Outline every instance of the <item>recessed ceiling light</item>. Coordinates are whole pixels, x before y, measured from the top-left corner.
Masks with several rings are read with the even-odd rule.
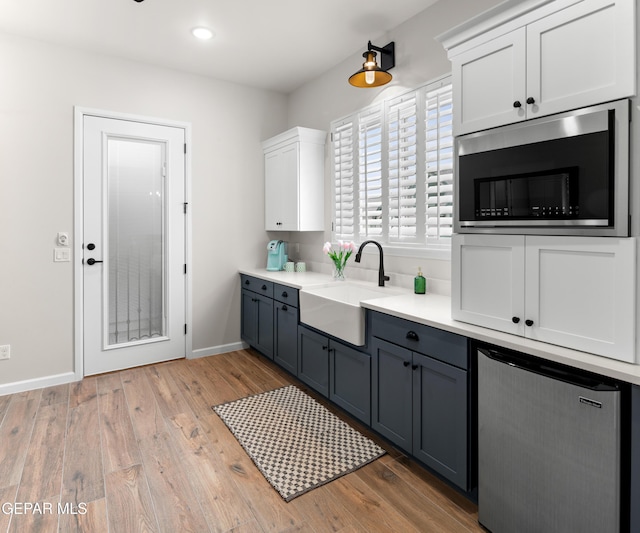
[[[191,30],[191,33],[197,38],[203,40],[207,40],[211,39],[214,35],[213,31],[205,27],[196,27]]]

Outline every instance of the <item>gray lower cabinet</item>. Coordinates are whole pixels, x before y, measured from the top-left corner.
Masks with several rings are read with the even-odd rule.
[[[632,396],[631,421],[631,469],[630,506],[630,532],[636,532],[640,531],[640,505],[637,504],[640,502],[640,386],[633,386],[631,396]]]
[[[274,361],[296,376],[298,372],[298,324],[299,316],[297,304],[298,302],[298,290],[278,284],[274,284],[274,305],[273,309],[274,331]]]
[[[371,420],[371,355],[359,351],[332,340],[330,344],[329,363],[329,399],[349,413],[370,426]]]
[[[370,424],[371,386],[370,376],[371,360],[369,354],[362,352],[301,325],[298,328],[298,378],[363,422]]]
[[[294,374],[297,374],[297,352],[298,294],[297,289],[289,287],[243,274],[241,278],[242,293],[241,308],[241,338],[250,345]]]
[[[372,318],[372,428],[464,490],[469,490],[469,470],[468,351],[466,338],[375,312]],[[422,354],[412,349],[407,344],[420,348]]]
[[[242,317],[241,326],[241,336],[243,340],[269,358],[273,359],[273,339],[274,333],[273,324],[273,299],[246,289],[242,289],[242,296],[241,313]]]

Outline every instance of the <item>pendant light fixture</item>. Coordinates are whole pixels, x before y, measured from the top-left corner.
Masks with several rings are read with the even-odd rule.
[[[392,76],[387,71],[395,66],[395,43],[391,42],[385,46],[381,48],[374,46],[369,40],[367,51],[362,54],[365,59],[363,67],[349,78],[349,83],[356,87],[364,88],[381,86],[386,84],[392,80]],[[380,52],[380,67],[376,61],[376,52]]]

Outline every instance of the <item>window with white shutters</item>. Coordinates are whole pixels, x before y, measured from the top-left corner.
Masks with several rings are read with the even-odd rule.
[[[356,233],[355,223],[356,189],[354,160],[355,148],[355,138],[352,120],[345,120],[334,124],[332,128],[334,172],[334,233],[348,240],[354,240]]]
[[[415,250],[449,248],[452,231],[453,173],[452,99],[450,77],[438,81],[369,107],[332,124],[334,167],[334,238],[339,239],[361,241],[372,238],[392,248]]]

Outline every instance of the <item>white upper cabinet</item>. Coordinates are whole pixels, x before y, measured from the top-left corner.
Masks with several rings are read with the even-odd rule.
[[[512,12],[484,17],[476,30],[469,22],[458,32],[454,29],[440,37],[449,54],[452,64],[454,104],[454,134],[459,135],[540,116],[556,113],[636,95],[635,0],[554,0],[522,3],[523,9],[534,4],[541,4],[518,17]]]
[[[452,318],[459,320],[549,343],[609,357],[631,363],[635,362],[635,316],[636,242],[635,238],[522,236],[514,235],[458,235],[454,236],[452,254]]]
[[[327,132],[306,128],[297,127],[263,142],[265,169],[265,231],[324,231],[324,146]]]

